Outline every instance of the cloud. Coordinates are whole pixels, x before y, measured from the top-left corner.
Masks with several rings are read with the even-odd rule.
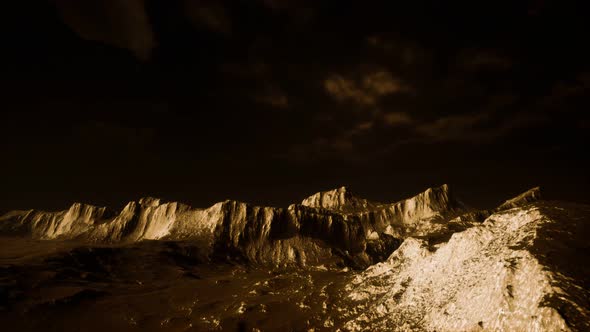
[[[363,136],[369,134],[375,127],[375,121],[371,119],[371,120],[362,121],[353,126],[352,128],[346,131],[342,134],[330,138],[335,141],[349,141],[351,146],[354,145],[350,141],[352,137],[357,136]]]
[[[489,111],[481,111],[459,115],[453,115],[439,118],[429,122],[425,122],[416,127],[416,132],[423,136],[421,141],[436,142],[445,142],[449,141],[462,142],[491,142],[497,139],[508,135],[520,129],[533,127],[546,124],[550,120],[547,115],[530,112],[523,112],[512,114],[505,114]]]
[[[356,146],[351,138],[347,136],[338,136],[329,138],[321,137],[316,139],[309,143],[297,144],[292,146],[284,153],[277,155],[278,158],[284,159],[301,164],[313,164],[317,162],[329,160],[332,161],[337,160],[342,162],[353,163],[363,162],[362,154],[358,151]]]
[[[263,92],[254,96],[254,100],[261,103],[266,104],[275,108],[279,108],[283,109],[289,107],[289,100],[287,96],[281,89],[277,88],[268,88]]]
[[[404,112],[391,112],[383,113],[378,111],[373,113],[369,119],[360,120],[355,126],[346,133],[350,136],[363,134],[367,134],[374,130],[381,130],[385,128],[393,127],[406,126],[411,124],[415,121],[410,117],[410,115]]]
[[[375,105],[380,98],[392,94],[406,92],[410,89],[399,80],[394,78],[388,71],[381,70],[369,73],[365,75],[360,80],[356,80],[339,75],[332,75],[324,81],[324,88],[327,93],[336,100],[340,102],[351,101],[364,106],[370,106]]]
[[[370,34],[365,40],[368,47],[369,51],[379,57],[386,56],[390,65],[405,69],[416,66],[420,66],[422,68],[425,66],[430,66],[432,61],[431,57],[432,53],[414,40],[404,38],[398,34]]]
[[[391,51],[395,49],[395,46],[393,42],[382,37],[378,35],[372,35],[366,38],[366,40],[368,45],[372,47],[378,48],[387,51]]]
[[[355,164],[362,163],[381,152],[382,142],[375,141],[385,137],[391,138],[392,132],[391,128],[396,127],[393,140],[388,146],[394,142],[400,146],[410,141],[410,137],[404,136],[412,131],[412,126],[415,122],[409,114],[404,112],[385,112],[376,111],[364,114],[362,118],[342,129],[332,133],[325,133],[319,138],[313,139],[306,143],[299,143],[290,147],[288,153],[280,155],[283,158],[301,163],[307,164],[325,160],[335,160]],[[325,121],[338,121],[333,116],[325,114]]]
[[[145,7],[143,0],[107,0],[101,1],[97,0],[81,1],[53,0],[66,24],[78,34],[83,39],[98,41],[130,50],[141,60],[149,60],[152,50],[156,45],[155,37]]]
[[[490,118],[490,114],[487,112],[477,112],[473,113],[440,117],[432,121],[423,123],[416,127],[417,132],[427,137],[440,141],[458,139],[462,139],[466,137],[466,132],[475,130],[477,126]]]
[[[371,91],[374,95],[378,96],[382,96],[394,93],[405,91],[406,87],[403,86],[400,81],[393,78],[389,72],[383,71],[379,71],[368,75],[364,77],[363,82],[363,88],[367,91]]]
[[[195,25],[204,27],[211,31],[226,34],[230,34],[232,30],[232,22],[226,10],[222,5],[215,1],[199,1],[187,0],[184,2],[185,6],[185,10],[188,16]]]
[[[469,49],[461,51],[457,58],[458,65],[465,69],[474,71],[489,70],[499,71],[509,69],[514,66],[514,61],[507,54],[503,54],[496,50],[486,49]]]
[[[224,74],[237,86],[237,90],[243,91],[247,98],[256,102],[268,105],[275,108],[288,108],[290,104],[288,95],[282,86],[281,80],[277,78],[277,74],[272,65],[262,62],[256,62],[252,63],[225,63],[220,65],[219,70]]]
[[[372,121],[367,121],[360,123],[357,127],[358,129],[362,131],[369,130],[372,128],[373,128],[374,122]]]
[[[582,107],[587,109],[588,101],[587,97],[590,93],[590,72],[581,72],[574,79],[567,82],[561,81],[556,82],[551,89],[550,93],[542,98],[538,103],[541,107],[549,109],[557,108],[561,111],[568,111],[563,105],[567,105],[571,108]]]
[[[425,145],[450,143],[469,144],[493,144],[522,131],[536,130],[550,123],[551,119],[548,115],[529,110],[509,113],[504,109],[519,101],[513,95],[491,97],[478,111],[433,117],[413,117],[409,112],[397,111],[384,112],[379,110],[372,112],[357,114],[358,119],[342,129],[327,133],[323,133],[321,138],[311,140],[307,143],[299,143],[291,147],[285,156],[288,160],[310,164],[327,160],[358,163],[384,157],[407,146],[421,147]],[[329,121],[338,121],[336,117]]]
[[[364,105],[371,105],[375,103],[375,96],[371,95],[363,90],[357,87],[357,83],[352,80],[348,79],[338,75],[336,75],[324,81],[324,87],[327,92],[335,99],[340,102],[351,100],[359,104]]]
[[[410,115],[404,112],[389,112],[381,115],[383,121],[385,125],[392,127],[395,126],[407,125],[413,123],[413,119],[410,116]]]
[[[336,160],[348,163],[358,163],[363,161],[366,152],[361,143],[376,129],[376,124],[374,119],[366,119],[350,126],[345,130],[340,130],[330,133],[327,132],[318,137],[313,138],[306,142],[301,142],[293,145],[288,148],[286,153],[280,153],[277,157],[302,164],[312,164],[320,161],[331,160]]]

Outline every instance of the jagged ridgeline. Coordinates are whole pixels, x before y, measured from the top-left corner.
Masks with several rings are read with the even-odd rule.
[[[393,203],[376,203],[357,197],[345,187],[315,194],[287,208],[261,207],[230,200],[218,203],[206,209],[200,209],[176,202],[162,203],[159,199],[143,198],[136,202],[129,202],[120,212],[113,212],[107,208],[77,203],[65,211],[47,212],[34,210],[10,212],[0,218],[0,232],[5,235],[19,235],[41,240],[74,240],[92,244],[123,244],[149,240],[190,242],[197,247],[201,255],[207,259],[220,258],[242,259],[250,263],[278,265],[307,265],[331,263],[343,264],[354,267],[364,267],[387,258],[407,237],[425,238],[433,242],[445,240],[454,232],[464,229],[475,222],[481,222],[490,213],[470,209],[454,197],[447,185],[429,189],[411,198]],[[506,205],[513,206],[531,197],[537,198],[538,194],[535,190],[535,195],[527,194]]]

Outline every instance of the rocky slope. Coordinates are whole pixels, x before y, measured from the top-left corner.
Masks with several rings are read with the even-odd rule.
[[[12,212],[0,217],[0,233],[25,236],[43,240],[76,240],[92,243],[130,243],[146,240],[191,241],[199,244],[199,248],[204,256],[231,256],[252,262],[277,265],[290,264],[306,265],[326,262],[337,256],[344,264],[360,267],[385,259],[407,236],[424,236],[445,234],[450,231],[448,219],[464,212],[463,205],[453,198],[447,185],[436,188],[432,188],[411,198],[390,204],[374,203],[354,196],[344,187],[331,191],[314,194],[299,204],[294,204],[286,208],[260,207],[234,201],[220,202],[206,209],[196,209],[177,202],[165,203],[153,198],[143,198],[136,202],[130,202],[117,214],[106,208],[77,203],[64,212],[46,212],[33,210]]]
[[[552,202],[539,202],[510,209],[505,209],[490,216],[484,223],[454,234],[448,242],[434,248],[422,239],[408,238],[385,262],[374,265],[358,276],[347,287],[348,299],[353,306],[344,313],[342,329],[349,331],[372,330],[410,331],[590,331],[590,268],[583,263],[590,253],[587,238],[590,233],[590,207]]]

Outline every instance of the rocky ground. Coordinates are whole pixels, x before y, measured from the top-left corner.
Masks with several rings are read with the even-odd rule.
[[[21,256],[14,239],[3,238],[0,242],[3,248],[0,275],[0,320],[10,331],[204,331],[213,330],[236,331],[287,331],[332,330],[341,321],[335,321],[342,300],[344,286],[354,273],[346,269],[328,269],[322,266],[293,269],[276,269],[248,266],[233,262],[214,264],[200,262],[196,259],[189,245],[156,242],[125,246],[79,247],[75,242],[49,248],[47,243],[26,243],[28,254]]]

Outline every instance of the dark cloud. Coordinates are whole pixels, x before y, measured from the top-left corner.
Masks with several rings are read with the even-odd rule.
[[[232,22],[224,6],[219,1],[200,1],[184,0],[184,6],[186,13],[195,25],[204,27],[212,31],[230,35],[232,31]]]
[[[151,52],[155,46],[156,42],[143,0],[109,0],[105,1],[97,0],[83,1],[53,0],[65,22],[81,37],[85,39],[99,41],[130,50],[140,59],[146,60],[151,56]]]
[[[502,71],[510,69],[514,65],[514,60],[509,56],[502,54],[496,50],[467,49],[460,52],[460,53],[457,57],[457,66],[462,67],[468,70],[481,71],[481,70],[498,71]]]
[[[469,114],[455,115],[438,118],[431,122],[423,123],[416,128],[417,132],[435,140],[440,140],[465,139],[469,140],[473,138],[472,135],[465,135],[469,133],[471,134],[481,132],[480,125],[490,120],[491,114],[484,112],[478,112]]]
[[[391,143],[399,144],[408,142],[410,136],[415,121],[406,112],[382,112],[377,110],[372,112],[362,114],[357,120],[350,123],[349,127],[341,128],[330,135],[326,131],[320,138],[313,138],[308,142],[295,144],[285,153],[280,153],[278,157],[304,164],[316,164],[322,161],[335,161],[356,164],[361,164],[371,162],[375,156],[380,152],[384,143],[375,144],[383,133],[394,130],[405,134],[394,138],[389,138],[387,146],[391,148]],[[334,117],[327,117],[324,121],[334,121]]]
[[[289,107],[289,97],[282,86],[280,81],[277,77],[271,64],[260,62],[254,63],[225,63],[220,66],[220,71],[235,83],[239,81],[238,85],[244,85],[237,88],[243,91],[245,97],[257,103],[266,105],[278,109],[284,109]]]
[[[394,78],[389,72],[382,70],[370,72],[363,75],[357,80],[346,78],[340,75],[332,75],[324,81],[324,87],[327,93],[339,102],[347,102],[351,101],[363,106],[372,106],[376,105],[380,98],[397,93],[404,93],[410,90],[406,85],[399,80]]]
[[[276,0],[238,1],[140,0],[76,1],[54,0],[51,5],[28,6],[21,2],[11,23],[17,33],[4,42],[11,59],[3,77],[7,113],[1,122],[1,143],[7,159],[2,174],[19,174],[5,180],[4,202],[30,208],[28,193],[37,191],[36,201],[45,202],[42,188],[57,188],[54,201],[81,200],[107,196],[117,203],[124,195],[111,193],[114,187],[127,187],[129,197],[150,193],[204,205],[229,196],[259,203],[284,204],[327,185],[356,184],[379,201],[420,190],[432,182],[457,184],[483,204],[489,204],[508,191],[530,185],[545,185],[562,194],[580,193],[586,177],[588,132],[589,81],[586,2],[541,1],[532,3],[508,1],[403,2],[301,1]],[[34,155],[51,164],[40,174]],[[81,184],[90,183],[97,193],[93,198]]]
[[[284,92],[277,88],[269,87],[263,91],[259,94],[254,96],[254,100],[271,106],[277,108],[285,108],[289,107],[289,102],[288,98],[284,93]]]
[[[413,121],[409,114],[402,112],[388,112],[381,115],[382,117],[382,121],[388,126],[394,126],[407,125],[412,123]]]
[[[495,114],[484,112],[475,113],[442,117],[430,122],[423,123],[416,127],[416,131],[430,141],[440,142],[443,141],[459,141],[476,144],[488,143],[505,136],[516,130],[533,127],[545,124],[550,120],[547,116],[534,113],[499,114]]]

